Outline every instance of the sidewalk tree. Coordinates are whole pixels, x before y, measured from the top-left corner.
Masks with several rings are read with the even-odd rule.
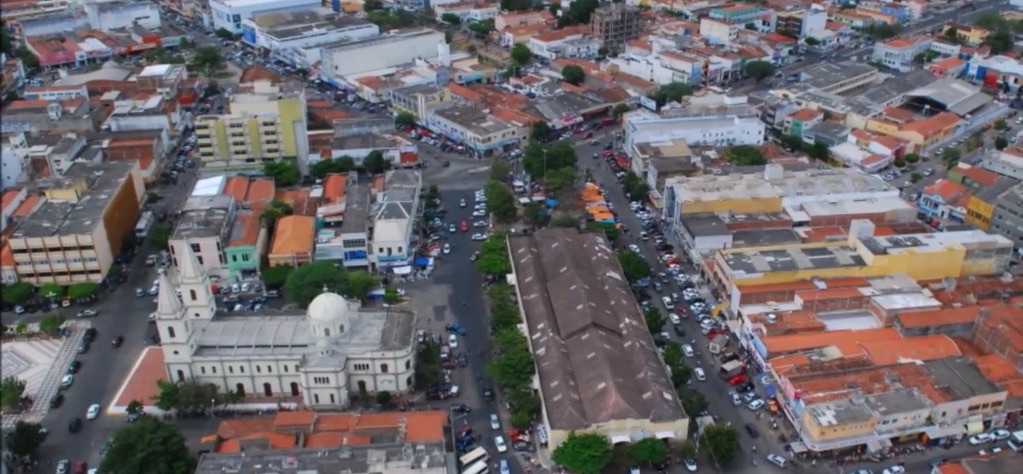
[[[1,296],[3,302],[9,305],[16,305],[23,304],[31,298],[33,290],[33,286],[31,284],[23,282],[18,282],[4,287]]]
[[[754,166],[763,165],[767,163],[766,159],[761,151],[755,147],[748,145],[739,145],[728,148],[725,153],[726,160],[731,164],[738,166]]]
[[[547,172],[564,168],[575,167],[578,160],[575,150],[570,142],[564,141],[560,141],[547,147],[534,143],[527,147],[523,156],[522,163],[523,168],[529,175],[538,180],[543,178],[546,170]]]
[[[694,91],[690,85],[680,82],[671,82],[660,87],[649,96],[656,101],[658,105],[663,105],[670,102],[676,102],[680,100],[684,97],[692,95]]]
[[[655,335],[661,332],[669,320],[655,307],[651,306],[643,311],[644,320],[651,334]]]
[[[354,271],[342,273],[344,291],[343,293],[346,297],[361,300],[365,299],[372,290],[378,289],[381,283],[380,278],[363,270]]]
[[[553,194],[558,195],[567,190],[571,191],[577,177],[575,167],[563,167],[556,169],[549,169],[543,181],[545,188]]]
[[[552,454],[552,460],[570,472],[581,474],[596,474],[600,472],[609,464],[612,454],[611,446],[607,438],[603,435],[592,433],[579,434],[572,432],[565,441],[556,448]]]
[[[545,208],[539,203],[535,202],[531,202],[523,208],[522,216],[525,223],[532,226],[540,226],[545,220]]]
[[[261,269],[260,275],[264,285],[267,289],[279,289],[284,286],[290,273],[294,270],[294,267],[283,265],[276,266],[268,266]]]
[[[614,108],[612,112],[613,116],[617,119],[621,118],[622,115],[631,111],[632,109],[630,105],[626,103],[618,103]]]
[[[441,15],[441,21],[448,24],[453,25],[461,25],[461,17],[453,13],[445,13]]]
[[[68,297],[74,300],[86,299],[97,295],[99,291],[99,285],[91,282],[85,282],[73,284],[68,288],[67,293]]]
[[[637,459],[634,453],[634,445],[627,443],[618,443],[612,447],[612,459],[615,466],[624,471],[628,470],[635,466]]]
[[[504,275],[511,272],[511,266],[507,251],[504,234],[499,232],[493,234],[481,245],[479,257],[475,264],[476,269],[482,273],[494,276]]]
[[[496,384],[503,388],[511,389],[526,386],[530,381],[535,373],[535,368],[531,353],[527,350],[513,350],[506,351],[499,356],[493,359],[486,367],[486,373],[493,378]]]
[[[618,239],[620,238],[621,232],[616,225],[616,224],[604,222],[589,222],[585,225],[587,229],[604,233],[605,237],[613,244],[617,243]]]
[[[550,138],[552,131],[548,123],[543,121],[539,121],[532,124],[530,134],[530,139],[535,142],[546,142]]]
[[[396,288],[392,287],[387,287],[384,292],[383,299],[386,303],[391,305],[396,304],[399,300],[399,294]]]
[[[390,169],[391,163],[387,161],[382,152],[378,150],[373,150],[364,158],[362,164],[364,169],[371,174],[380,174]]]
[[[906,162],[911,164],[915,164],[921,161],[921,156],[919,154],[913,153],[909,153],[905,155],[904,154],[903,158]]]
[[[415,377],[414,381],[416,389],[422,390],[436,384],[444,381],[444,370],[441,363],[440,354],[440,347],[438,343],[429,340],[419,346],[415,370]]]
[[[24,459],[31,458],[46,439],[48,434],[40,424],[21,421],[17,421],[13,430],[7,434],[6,445],[12,454],[18,458]]]
[[[630,170],[623,179],[623,188],[630,199],[637,200],[645,199],[649,194],[651,190],[650,185],[636,174]]]
[[[181,385],[161,379],[157,381],[158,394],[152,398],[157,408],[164,411],[169,411],[176,408],[180,405],[181,393]]]
[[[393,395],[388,391],[380,391],[375,394],[376,403],[384,407],[389,407],[393,400]]]
[[[126,414],[131,415],[137,416],[142,414],[144,407],[141,401],[137,400],[132,400],[126,407]]]
[[[40,332],[51,334],[57,333],[65,321],[64,317],[57,314],[52,314],[44,317],[39,323]]]
[[[563,81],[573,85],[579,85],[583,83],[586,75],[583,69],[577,65],[571,64],[563,67],[561,73]]]
[[[0,383],[0,403],[4,408],[13,409],[17,407],[25,391],[25,382],[13,376],[7,376]]]
[[[773,64],[767,61],[750,61],[745,64],[744,69],[745,74],[759,82],[774,75],[775,73],[775,68]]]
[[[301,177],[301,173],[297,166],[290,161],[274,161],[264,163],[262,168],[263,174],[274,179],[276,185],[282,187],[292,186],[300,181]]]
[[[653,464],[663,463],[667,458],[668,452],[666,443],[662,440],[658,438],[645,438],[634,444],[633,452],[637,461]]]
[[[533,419],[528,413],[519,411],[514,411],[511,415],[510,421],[513,428],[521,430],[529,430],[532,426]]]
[[[679,393],[681,402],[686,412],[692,416],[702,413],[707,410],[708,402],[705,396],[701,393],[694,390],[684,389]]]
[[[724,424],[715,423],[705,428],[701,435],[702,440],[701,445],[702,449],[709,454],[710,458],[718,465],[727,464],[736,458],[740,451],[739,437],[737,432],[733,426]]]
[[[399,112],[395,117],[395,124],[401,126],[416,126],[416,118],[414,114],[407,112]]]
[[[514,194],[510,190],[507,185],[502,182],[494,180],[490,180],[483,187],[487,201],[487,206],[488,210],[494,217],[503,222],[510,222],[516,217],[517,211]]]
[[[532,59],[532,53],[528,46],[523,43],[517,43],[512,48],[510,52],[510,56],[513,61],[520,66],[525,65]]]
[[[619,251],[617,254],[618,259],[627,280],[632,283],[644,278],[648,278],[652,272],[650,265],[642,256],[630,251]]]
[[[1008,127],[1007,121],[1003,119],[999,119],[995,121],[993,126],[995,130],[999,131],[1007,129]]]
[[[167,223],[156,223],[151,229],[148,238],[148,242],[151,247],[156,250],[168,250],[168,242],[173,232],[173,227]]]
[[[1005,138],[1000,136],[995,138],[994,143],[995,149],[1001,151],[1008,147],[1009,141]]]
[[[961,150],[956,147],[951,147],[949,148],[945,148],[942,153],[942,157],[943,161],[951,163],[952,162],[957,162],[961,157]]]
[[[110,443],[110,447],[99,466],[99,472],[163,474],[192,474],[196,464],[189,451],[185,439],[174,425],[162,422],[152,417],[142,417],[139,422],[122,428],[115,433]]]
[[[292,271],[286,280],[284,288],[288,300],[304,308],[317,296],[325,291],[343,294],[346,287],[345,273],[331,261],[316,261],[300,267]]]
[[[63,298],[66,292],[66,288],[65,287],[55,283],[48,283],[41,286],[39,291],[39,295],[44,298],[58,300]]]
[[[512,172],[512,167],[506,160],[495,160],[491,166],[490,175],[490,179],[503,182],[507,179]]]
[[[191,67],[204,76],[209,79],[215,79],[224,76],[227,70],[227,64],[218,47],[207,46],[205,47],[199,47],[194,50],[191,60]]]

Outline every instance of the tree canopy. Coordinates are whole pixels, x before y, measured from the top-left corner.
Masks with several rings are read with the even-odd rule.
[[[578,65],[571,64],[563,67],[561,72],[563,81],[575,85],[581,85],[585,79],[585,71]]]
[[[348,156],[343,156],[336,159],[322,159],[311,166],[309,172],[310,176],[319,179],[324,179],[328,174],[339,173],[346,173],[355,169],[355,164],[354,159]]]
[[[705,428],[701,435],[702,439],[701,448],[718,464],[726,464],[732,461],[740,453],[739,435],[733,426],[724,424],[715,423]]]
[[[532,58],[532,53],[528,46],[522,43],[517,43],[512,48],[510,52],[510,56],[513,61],[520,66],[528,63]]]
[[[206,46],[208,47],[199,47],[195,49],[191,61],[191,67],[204,76],[211,79],[222,77],[226,73],[227,67],[226,61],[221,54],[220,50],[216,47]]]
[[[19,282],[5,286],[0,294],[0,297],[4,303],[11,305],[15,305],[24,303],[32,296],[33,288],[31,284],[24,282]]]
[[[653,273],[650,264],[642,256],[630,251],[619,251],[617,254],[620,265],[621,264],[625,277],[630,283],[634,283],[640,279],[647,278]]]
[[[607,466],[611,459],[612,451],[611,446],[607,438],[599,434],[589,433],[579,434],[572,432],[565,441],[556,448],[552,454],[552,459],[559,465],[564,467],[570,472],[582,474],[596,474],[600,472]]]
[[[284,287],[286,296],[288,300],[304,308],[317,296],[325,290],[343,295],[346,285],[344,271],[332,262],[328,261],[315,261],[302,266],[292,271],[286,281]]]
[[[495,276],[504,275],[511,272],[511,265],[507,251],[506,242],[506,235],[502,232],[495,232],[481,245],[479,257],[475,263],[476,269],[482,273]]]
[[[632,171],[629,171],[623,180],[623,187],[629,198],[634,200],[645,199],[651,191],[649,184]]]
[[[651,334],[656,335],[662,331],[668,320],[657,307],[651,306],[643,311],[644,320]]]
[[[725,156],[728,162],[737,166],[750,166],[763,165],[767,162],[762,152],[758,149],[749,145],[739,145],[730,147],[726,151]]]
[[[208,410],[235,400],[239,394],[231,393],[222,393],[216,384],[208,383],[203,383],[193,379],[179,382],[169,382],[162,379],[157,381],[158,394],[152,398],[156,407],[162,410],[175,410],[185,413],[203,413]]]
[[[750,61],[744,65],[744,71],[747,76],[753,78],[758,82],[762,80],[770,77],[775,74],[775,67],[771,62],[765,61]]]
[[[371,174],[378,174],[382,173],[390,168],[391,164],[384,156],[382,152],[378,150],[373,150],[363,160],[362,164],[364,169]]]
[[[148,416],[142,416],[138,422],[122,428],[115,433],[108,450],[99,467],[100,472],[163,474],[191,474],[194,470],[196,463],[189,452],[184,437],[180,434],[175,426]]]
[[[633,453],[637,461],[653,464],[664,462],[667,458],[668,454],[668,449],[665,441],[655,437],[642,439],[633,446]]]
[[[412,126],[416,125],[416,119],[415,115],[409,112],[399,112],[395,117],[395,124],[402,126]]]
[[[516,217],[517,211],[514,195],[507,185],[500,181],[494,180],[490,180],[483,187],[487,200],[487,209],[489,213],[502,222],[511,222]]]
[[[659,87],[655,92],[651,93],[650,97],[654,99],[658,105],[663,105],[670,102],[677,102],[682,98],[693,94],[693,90],[691,86],[685,83],[679,82],[673,82]]]
[[[577,160],[577,156],[572,144],[566,141],[559,141],[546,147],[540,144],[533,143],[527,147],[523,156],[522,163],[523,169],[531,176],[535,179],[542,180],[545,176],[545,172],[568,167],[575,167]]]
[[[77,283],[70,285],[67,292],[67,296],[72,299],[75,300],[85,299],[97,295],[100,288],[98,284],[89,282],[84,282],[80,283]]]
[[[298,183],[301,178],[301,173],[297,166],[290,161],[272,161],[263,164],[263,174],[273,178],[277,186],[287,187]]]
[[[151,229],[148,238],[148,242],[151,247],[157,250],[167,250],[169,240],[173,232],[173,227],[168,223],[156,223]]]
[[[0,404],[9,409],[13,409],[17,407],[25,390],[25,382],[13,376],[7,376],[0,383]]]
[[[14,455],[20,458],[30,458],[37,450],[47,438],[47,434],[40,424],[21,421],[17,421],[12,431],[8,432],[6,440],[6,446]]]
[[[491,34],[495,30],[494,21],[493,19],[487,19],[471,23],[468,25],[468,29],[479,36],[484,38]]]

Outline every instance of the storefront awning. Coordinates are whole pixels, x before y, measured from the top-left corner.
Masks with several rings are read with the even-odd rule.
[[[803,453],[808,451],[808,450],[804,443],[800,442],[793,442],[788,445],[792,453],[797,454]]]
[[[612,434],[610,437],[612,444],[625,443],[631,443],[631,437],[626,434]]]
[[[984,431],[983,421],[972,421],[965,425],[968,435],[973,435],[978,434]]]
[[[406,275],[411,273],[412,271],[412,267],[407,265],[404,266],[394,267],[390,270],[396,275]]]
[[[655,435],[658,439],[673,439],[677,436],[672,432],[656,432]]]
[[[930,439],[939,439],[951,436],[960,436],[966,433],[966,425],[950,425],[948,426],[939,426],[931,427],[924,431],[924,434]]]

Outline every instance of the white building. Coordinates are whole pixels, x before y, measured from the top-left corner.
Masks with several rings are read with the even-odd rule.
[[[116,2],[83,2],[88,23],[91,28],[103,31],[129,28],[137,25],[149,30],[161,28],[161,21],[160,8],[153,2],[138,2],[118,1]]]
[[[258,48],[268,50],[274,55],[291,56],[301,50],[327,44],[371,38],[380,35],[379,26],[356,17],[336,15],[328,11],[305,10],[303,11],[253,15],[253,17],[242,21],[242,41]]]
[[[29,178],[27,171],[29,146],[24,132],[14,132],[4,135],[0,148],[0,189],[8,189]]]
[[[362,310],[358,304],[326,291],[311,301],[304,315],[276,312],[232,317],[218,314],[210,280],[191,252],[186,250],[180,270],[178,288],[174,288],[166,273],[161,274],[157,314],[157,325],[164,355],[167,380],[176,381],[194,380],[217,385],[224,392],[230,391],[248,397],[302,397],[305,406],[315,408],[342,407],[349,404],[351,394],[386,392],[400,394],[412,390],[415,361],[415,314],[391,308],[382,311]]]
[[[390,269],[400,273],[402,268],[406,268],[410,265],[415,254],[411,240],[415,225],[415,214],[418,207],[418,199],[422,185],[421,174],[415,170],[393,170],[386,173],[383,192],[378,195],[378,202],[374,216],[371,260],[373,268],[379,271]]]
[[[730,44],[736,40],[740,30],[744,28],[743,24],[730,23],[709,18],[703,18],[700,22],[700,29],[699,34],[703,37],[707,38],[711,43],[718,44]]]
[[[636,143],[656,143],[674,140],[683,140],[690,146],[715,146],[760,145],[764,143],[766,128],[753,109],[747,104],[745,97],[725,97],[726,104],[714,107],[688,106],[682,108],[663,111],[660,115],[647,110],[638,110],[627,114],[623,117],[625,136],[625,148],[630,151]]]
[[[498,4],[487,5],[485,4],[478,5],[472,1],[464,1],[452,3],[439,4],[435,1],[430,3],[434,10],[437,22],[443,21],[442,17],[446,14],[452,14],[457,16],[464,22],[476,22],[491,19],[495,19],[500,12],[500,8]]]
[[[435,30],[421,29],[387,34],[379,37],[343,43],[322,48],[322,72],[330,78],[340,83],[344,77],[388,69],[413,62],[416,58],[429,59],[438,58],[438,44],[446,42],[444,34]]]
[[[236,34],[242,33],[242,22],[253,17],[254,14],[262,13],[294,11],[306,9],[319,8],[322,4],[321,0],[210,0],[209,3],[213,29],[218,29],[222,28]]]
[[[931,48],[932,41],[929,37],[919,36],[921,37],[897,38],[884,42],[879,42],[875,44],[872,56],[873,60],[888,68],[902,72],[907,72],[913,69],[913,60],[919,55],[924,53]]]

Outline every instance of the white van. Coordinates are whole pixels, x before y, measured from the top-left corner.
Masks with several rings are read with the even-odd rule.
[[[781,456],[776,454],[769,454],[766,459],[773,464],[781,468],[786,468],[788,464],[788,460]]]

